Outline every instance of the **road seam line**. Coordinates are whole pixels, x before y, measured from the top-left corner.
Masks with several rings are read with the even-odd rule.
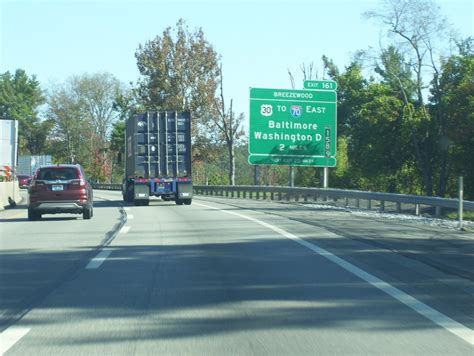
[[[30,328],[13,326],[0,333],[0,355],[3,355],[23,337],[32,329]]]
[[[237,216],[254,222],[274,231],[283,236],[309,249],[334,263],[380,290],[414,310],[416,312],[472,345],[474,345],[474,331],[460,323],[450,318],[397,288],[337,256],[330,252],[322,248],[280,228],[252,217],[244,215],[234,212],[199,203],[194,203],[196,205],[220,211],[228,214]]]
[[[104,246],[100,249],[98,254],[92,259],[91,260],[86,267],[86,269],[96,269],[100,267],[105,261],[107,258],[112,252],[112,250],[107,248],[111,241],[121,233],[128,219],[128,216],[125,210],[121,206],[121,211],[123,211],[125,217],[124,221],[122,221],[120,230],[116,231],[106,242]]]

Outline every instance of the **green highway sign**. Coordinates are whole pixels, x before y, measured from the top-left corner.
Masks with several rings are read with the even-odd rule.
[[[336,159],[333,157],[295,157],[280,155],[272,155],[268,156],[262,155],[249,155],[248,160],[250,164],[259,165],[280,165],[303,166],[332,167],[336,167]]]
[[[250,88],[250,121],[249,164],[264,164],[332,167],[336,166],[336,143],[337,139],[336,110],[337,95],[335,91],[321,91]]]
[[[306,89],[319,90],[328,90],[335,91],[337,88],[337,82],[330,80],[305,80],[304,83],[304,88]]]

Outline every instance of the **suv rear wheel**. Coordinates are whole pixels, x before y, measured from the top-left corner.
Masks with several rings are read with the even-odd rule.
[[[93,214],[93,209],[90,205],[90,207],[86,207],[83,211],[83,219],[91,219],[91,218]]]
[[[41,219],[41,214],[29,209],[28,210],[28,219],[29,221],[33,221],[36,220]]]

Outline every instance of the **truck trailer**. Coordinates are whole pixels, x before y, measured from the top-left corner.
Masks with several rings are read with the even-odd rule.
[[[150,196],[160,197],[165,201],[174,201],[178,205],[188,205],[192,204],[193,190],[191,168],[191,117],[189,112],[165,111],[150,111],[130,117],[126,122],[125,137],[125,175],[122,188],[123,201],[132,202],[136,205],[148,205]]]
[[[28,155],[26,156],[19,156],[18,158],[17,175],[33,176],[37,168],[41,166],[52,165],[52,155]]]

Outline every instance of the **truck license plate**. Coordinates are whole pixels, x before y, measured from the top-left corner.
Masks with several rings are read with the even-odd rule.
[[[63,191],[63,185],[52,185],[52,191]]]

